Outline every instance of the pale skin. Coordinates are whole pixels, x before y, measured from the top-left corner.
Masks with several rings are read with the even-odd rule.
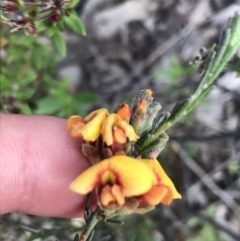
[[[22,115],[0,114],[0,215],[12,212],[21,212],[34,215],[54,217],[82,217],[85,203],[85,197],[70,191],[68,187],[73,180],[90,165],[88,161],[81,153],[79,147],[81,140],[72,138],[66,128],[67,120],[48,116],[26,116]]]

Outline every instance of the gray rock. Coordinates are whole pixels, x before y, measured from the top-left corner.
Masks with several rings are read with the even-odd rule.
[[[138,1],[132,0],[133,1],[128,1],[111,8],[105,10],[101,12],[96,14],[94,17],[94,23],[93,25],[95,28],[96,33],[99,38],[104,39],[110,38],[114,36],[118,32],[123,30],[129,22],[134,21],[145,20],[147,16],[147,14],[146,10],[142,4]]]

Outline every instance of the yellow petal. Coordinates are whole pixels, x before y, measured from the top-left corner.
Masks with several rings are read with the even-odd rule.
[[[113,144],[113,131],[114,127],[118,127],[124,131],[126,136],[128,137],[130,141],[135,141],[139,138],[135,132],[133,127],[130,125],[119,116],[117,114],[113,113],[114,114],[110,114],[106,120],[104,122],[101,129],[101,133],[103,138],[103,141],[109,146]]]
[[[181,196],[177,191],[173,183],[169,177],[167,175],[157,160],[156,159],[154,160],[140,160],[143,162],[149,167],[150,167],[155,174],[157,179],[157,186],[163,186],[169,189],[168,190],[167,194],[164,197],[161,202],[162,202],[167,205],[171,203],[172,199],[177,199],[181,198]],[[159,191],[159,195],[163,195],[160,193]]]
[[[96,110],[92,112],[86,117],[85,118],[86,121],[88,122],[92,120],[93,118],[101,113],[101,114],[105,114],[107,117],[109,115],[108,110],[104,108],[103,108]]]
[[[112,173],[115,177],[115,182],[121,187],[125,197],[137,196],[145,193],[150,190],[154,183],[155,177],[151,169],[137,159],[125,156],[115,156],[104,160],[96,164],[85,171],[74,180],[70,187],[72,191],[82,194],[86,194],[93,190],[96,186],[102,184],[102,176],[107,172]],[[109,176],[109,180],[112,185],[112,178],[113,177]]]
[[[125,121],[123,120],[122,120],[118,122],[117,126],[124,130],[126,135],[130,141],[135,141],[139,139],[139,137],[135,132],[134,128]]]
[[[91,141],[96,141],[96,139],[100,136],[101,130],[102,125],[105,119],[107,118],[108,114],[107,110],[105,109],[100,109],[98,110],[93,112],[88,115],[85,119],[86,121],[90,121],[82,128],[81,133],[82,135],[84,140]]]
[[[109,146],[113,144],[113,136],[112,131],[114,130],[112,130],[115,123],[117,123],[118,118],[117,114],[110,114],[106,120],[104,122],[101,129],[101,134],[103,138],[103,141]]]
[[[154,177],[155,179],[153,172],[144,165],[139,165],[139,163],[144,164],[135,159],[130,157],[124,156],[113,156],[110,160],[110,162],[109,167],[113,170],[115,170],[116,180],[117,184],[121,186],[123,188],[123,192],[126,197],[137,196],[142,194],[149,190],[152,186],[154,182]]]

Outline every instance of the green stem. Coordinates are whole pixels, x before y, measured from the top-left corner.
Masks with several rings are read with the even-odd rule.
[[[224,32],[222,39],[215,53],[215,45],[209,50],[205,65],[205,72],[202,77],[199,85],[193,95],[192,95],[187,99],[177,103],[171,112],[171,114],[167,120],[165,120],[166,124],[160,127],[156,132],[156,134],[160,132],[164,131],[173,125],[183,116],[188,114],[213,88],[212,84],[217,78],[221,72],[235,53],[240,45],[240,14],[236,14],[229,22],[227,28]]]
[[[92,231],[96,224],[100,221],[101,217],[102,210],[101,210],[99,206],[98,206],[93,213],[89,219],[83,231],[79,240],[80,241],[86,241],[90,235]]]

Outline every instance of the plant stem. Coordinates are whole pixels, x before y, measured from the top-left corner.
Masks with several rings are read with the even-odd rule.
[[[189,113],[214,87],[212,85],[219,75],[224,68],[235,53],[240,45],[240,15],[235,13],[235,16],[230,20],[221,40],[215,52],[215,45],[209,50],[207,58],[205,64],[205,72],[202,77],[199,85],[193,95],[186,99],[177,103],[171,112],[171,114],[167,120],[165,125],[163,127],[159,128],[158,133],[164,131],[173,125],[183,116]]]
[[[86,241],[90,235],[92,231],[95,226],[99,221],[101,219],[101,215],[102,211],[99,206],[98,206],[93,213],[89,219],[83,231],[79,240],[80,241]]]

